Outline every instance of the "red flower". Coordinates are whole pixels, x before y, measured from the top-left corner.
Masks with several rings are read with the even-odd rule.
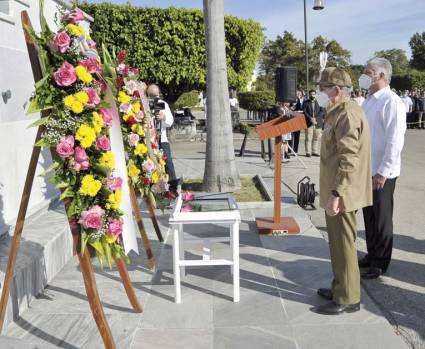
[[[124,83],[123,78],[121,76],[117,76],[116,80],[117,82],[118,88],[121,89]]]
[[[139,98],[140,98],[140,93],[136,90],[135,92],[134,90],[133,96]]]
[[[118,55],[118,63],[122,63],[125,60],[126,56],[126,52],[124,51],[120,51]]]
[[[168,199],[172,199],[171,200],[175,199],[176,196],[173,192],[169,191],[168,190],[167,195]]]
[[[137,123],[137,122],[134,117],[133,118],[132,116],[128,118],[127,123],[130,128],[132,125]]]
[[[151,143],[151,148],[153,149],[157,149],[158,147],[156,143],[154,142]]]
[[[139,76],[140,70],[138,68],[131,68],[132,73],[137,76],[138,74]]]
[[[143,179],[143,183],[146,187],[147,186],[151,183],[150,182],[149,178],[145,177]]]
[[[126,65],[124,68],[122,73],[124,77],[128,76],[129,71],[129,67]]]

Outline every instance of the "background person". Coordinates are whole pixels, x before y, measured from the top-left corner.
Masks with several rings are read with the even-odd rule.
[[[425,89],[422,93],[422,95],[419,99],[418,97],[418,116],[416,128],[421,129],[425,129],[425,122],[424,118],[425,112]]]
[[[302,91],[301,90],[297,90],[296,95],[297,95],[296,102],[290,108],[294,111],[302,112],[303,110],[304,99],[304,95]],[[297,131],[292,133],[291,141],[290,142],[290,146],[293,150],[295,154],[298,154],[299,143],[300,135],[300,131]],[[292,151],[288,152],[291,156],[292,152]]]
[[[322,107],[320,107],[316,100],[316,90],[309,90],[309,99],[304,101],[303,106],[303,110],[305,117],[307,125],[307,129],[305,129],[305,149],[307,157],[315,156],[319,156],[319,145],[323,126],[324,110]]]
[[[393,241],[393,197],[397,178],[400,174],[401,162],[401,153],[404,143],[404,137],[406,129],[406,109],[400,97],[390,89],[389,85],[391,80],[392,70],[391,64],[387,59],[376,57],[367,62],[364,72],[359,79],[360,88],[369,89],[369,96],[362,106],[367,116],[371,133],[372,149],[373,205],[363,209],[363,213],[365,225],[367,249],[367,255],[359,261],[359,266],[369,268],[361,277],[367,279],[376,278],[387,271],[391,260]]]
[[[363,103],[365,99],[363,96],[363,94],[361,90],[356,90],[355,93],[354,101],[360,106],[362,106]]]
[[[316,313],[336,315],[346,312],[354,312],[360,310],[360,275],[358,263],[356,246],[357,228],[356,214],[357,210],[372,203],[372,182],[371,175],[370,134],[366,118],[360,106],[354,101],[350,99],[351,79],[347,72],[338,68],[327,68],[323,71],[320,83],[320,93],[317,97],[319,104],[324,105],[328,99],[321,148],[320,171],[320,206],[325,209],[326,223],[329,241],[332,268],[334,276],[331,289],[319,289],[318,294],[331,302],[315,308]]]
[[[160,149],[162,149],[166,158],[165,170],[169,177],[169,190],[174,193],[178,192],[177,191],[178,180],[177,180],[173,163],[171,150],[167,135],[167,128],[171,127],[174,121],[173,115],[167,102],[160,98],[160,90],[158,86],[154,84],[148,86],[147,92],[150,99],[159,98],[158,102],[163,102],[165,105],[165,109],[158,112],[155,116],[156,120],[160,121],[160,138],[159,142]]]

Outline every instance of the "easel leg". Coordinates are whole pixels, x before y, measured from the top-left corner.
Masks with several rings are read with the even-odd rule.
[[[150,201],[146,198],[145,197],[145,201],[148,208],[150,217],[152,221],[153,225],[159,241],[162,242],[164,241],[155,213],[154,209]]]
[[[86,290],[87,297],[89,302],[93,317],[94,318],[106,349],[114,349],[116,348],[114,340],[109,326],[104,313],[97,289],[96,283],[90,256],[88,249],[86,248],[83,254],[78,254],[80,265],[81,270],[83,277]]]
[[[143,312],[142,306],[139,303],[133,287],[131,282],[125,262],[122,258],[115,258],[115,262],[116,264],[128,298],[133,308],[136,313],[140,313]]]
[[[2,332],[8,300],[16,262],[19,246],[24,225],[33,182],[40,152],[40,147],[33,147],[32,153],[27,173],[20,205],[18,213],[17,220],[11,245],[8,260],[2,291],[0,302],[0,333]],[[39,140],[43,131],[44,127],[39,127],[37,133],[35,143]]]
[[[149,240],[144,226],[142,216],[140,212],[140,208],[137,201],[137,197],[134,188],[132,184],[129,184],[130,192],[130,197],[134,216],[135,216],[138,227],[141,235],[145,250],[148,260],[149,269],[154,271],[156,263],[153,255]]]

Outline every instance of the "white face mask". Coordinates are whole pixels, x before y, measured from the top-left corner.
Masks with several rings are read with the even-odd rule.
[[[316,100],[320,107],[326,108],[328,106],[330,99],[328,95],[325,92],[321,91],[316,93]]]
[[[373,82],[371,77],[365,74],[362,74],[359,79],[359,84],[360,88],[368,90],[372,84],[372,82]]]

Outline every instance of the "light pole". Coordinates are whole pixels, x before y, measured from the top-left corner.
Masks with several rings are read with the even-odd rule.
[[[305,53],[306,73],[306,91],[308,95],[309,85],[309,72],[308,53],[307,24],[307,11],[306,0],[304,0],[304,19],[305,39]],[[313,10],[320,10],[324,9],[323,0],[315,0],[314,3]]]

